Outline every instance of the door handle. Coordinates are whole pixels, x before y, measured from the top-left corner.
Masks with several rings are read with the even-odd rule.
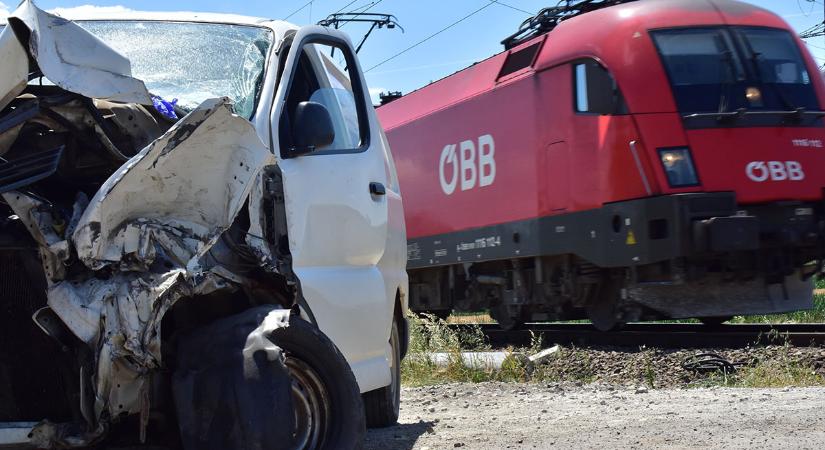
[[[386,195],[386,191],[385,187],[382,183],[378,182],[370,182],[369,185],[369,190],[371,195],[378,196],[382,196]]]

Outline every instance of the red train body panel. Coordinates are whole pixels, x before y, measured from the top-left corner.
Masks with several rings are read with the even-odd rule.
[[[650,264],[671,264],[659,278],[678,285],[699,277],[680,273],[698,265],[717,275],[718,261],[745,257],[743,253],[784,247],[782,258],[795,259],[779,272],[799,271],[809,261],[819,260],[822,237],[821,206],[825,184],[825,129],[822,122],[825,88],[814,60],[788,25],[775,14],[748,4],[725,0],[642,0],[591,12],[562,21],[552,30],[377,109],[394,154],[405,201],[412,281],[421,269],[419,309],[455,308],[458,304],[498,306],[513,318],[557,317],[569,317],[569,308],[540,306],[559,303],[547,290],[541,271],[557,268],[556,256],[572,255],[582,264],[625,271],[600,272],[598,286],[621,284],[624,293],[657,277],[634,272],[651,272]],[[781,305],[769,298],[770,306],[751,307],[748,301],[724,310],[724,314],[795,309],[809,301],[809,294]],[[723,314],[698,307],[692,311],[653,307],[668,317]],[[776,271],[763,264],[748,270],[766,285],[776,284]],[[574,310],[592,308],[598,296],[592,292],[571,300]],[[467,263],[475,263],[484,280],[497,287],[482,290]],[[717,243],[744,235],[750,242],[729,248]],[[463,283],[477,290],[469,294],[456,292],[455,269]],[[774,212],[778,205],[794,203],[793,213]],[[771,240],[776,234],[795,234],[780,245]],[[519,293],[512,283],[530,285]],[[461,264],[446,271],[437,268]]]

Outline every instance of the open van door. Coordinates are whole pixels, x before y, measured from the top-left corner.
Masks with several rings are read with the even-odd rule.
[[[300,29],[294,37],[283,67],[271,115],[273,151],[280,154],[279,165],[283,175],[285,205],[293,270],[300,280],[302,291],[321,330],[332,338],[347,358],[363,392],[385,386],[390,382],[387,354],[388,326],[394,305],[379,266],[387,244],[388,200],[387,190],[390,179],[381,130],[369,100],[367,88],[350,41],[344,33],[317,26],[309,26]],[[353,324],[367,324],[354,330]],[[365,321],[365,316],[376,317]]]

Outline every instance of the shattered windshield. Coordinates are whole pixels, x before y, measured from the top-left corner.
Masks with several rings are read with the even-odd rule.
[[[225,96],[234,100],[236,113],[248,119],[253,115],[262,84],[266,57],[273,39],[271,30],[258,27],[221,24],[142,21],[81,21],[81,25],[131,60],[133,76],[143,80],[151,93],[168,101],[178,99],[177,105],[190,111],[206,99]]]

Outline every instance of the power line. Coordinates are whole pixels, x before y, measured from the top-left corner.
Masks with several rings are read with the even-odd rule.
[[[335,13],[339,13],[358,1],[359,0],[353,0],[348,3],[348,4],[336,11],[335,12]]]
[[[811,4],[811,9],[806,13],[803,9],[801,4],[801,0],[797,0],[797,4],[800,11],[805,17],[808,17],[813,12],[813,8],[816,6],[814,1],[810,0],[806,0]]]
[[[489,1],[488,3],[445,27],[421,40],[399,52],[374,65],[364,72],[368,72],[390,61],[437,36],[442,33],[457,25],[475,15],[485,9],[495,4],[493,1]]]
[[[350,19],[340,25],[338,28],[342,28],[348,23],[360,16],[360,15],[365,13],[382,2],[383,0],[372,1],[369,5],[364,5],[354,10],[358,13]]]
[[[306,8],[306,7],[311,5],[314,0],[310,0],[302,6],[296,10],[294,11],[283,19],[281,20],[287,20],[299,12]]]
[[[525,10],[497,0],[489,0],[492,2],[511,9],[524,13],[530,16],[532,16],[535,14]]]

